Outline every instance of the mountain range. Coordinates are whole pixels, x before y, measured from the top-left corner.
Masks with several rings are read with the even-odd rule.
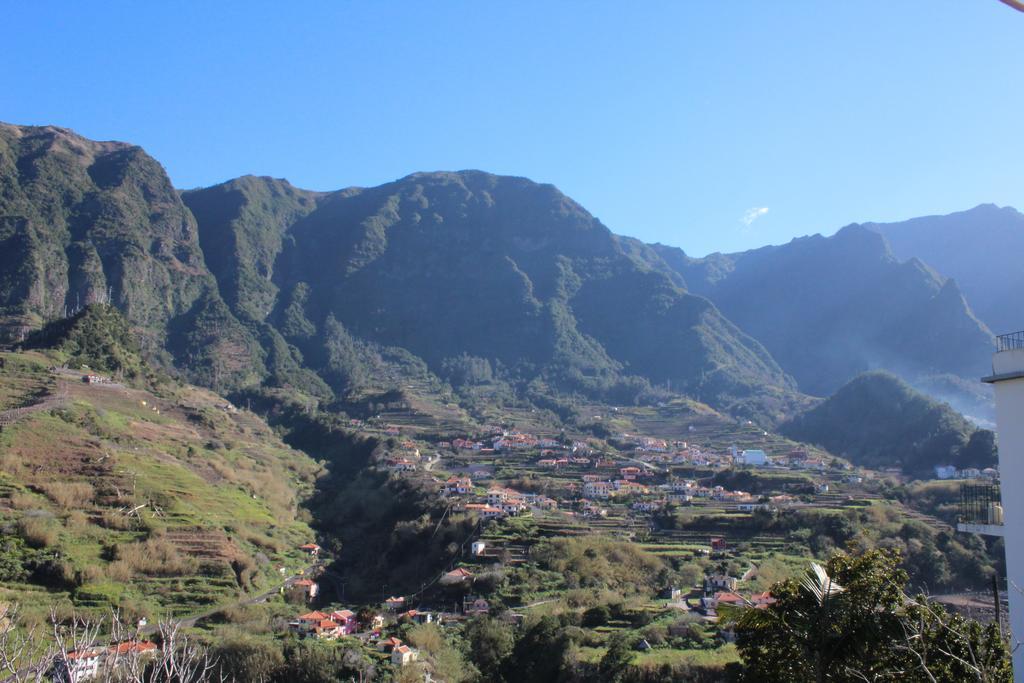
[[[680,249],[655,245],[658,252],[683,277],[688,290],[711,299],[727,317],[764,344],[785,371],[795,378],[801,390],[812,395],[829,395],[855,375],[880,368],[898,374],[918,388],[955,405],[959,410],[982,419],[991,418],[991,399],[977,380],[987,369],[992,348],[992,333],[974,314],[955,279],[944,277],[919,258],[898,259],[881,233],[863,225],[849,225],[830,237],[816,235],[736,254],[713,254],[701,259],[690,258]]]
[[[952,386],[982,375],[991,349],[991,332],[973,313],[958,285],[917,258],[899,259],[876,228],[852,225],[830,238],[815,236],[739,254],[690,258],[682,250],[615,235],[578,204],[550,185],[476,171],[418,173],[378,187],[312,193],[273,178],[246,176],[209,188],[177,192],[159,163],[135,145],[87,140],[64,128],[0,125],[0,333],[11,343],[89,303],[108,300],[126,314],[148,356],[196,381],[225,392],[259,384],[292,388],[329,402],[382,377],[427,376],[459,385],[472,372],[536,391],[630,402],[654,390],[683,393],[734,413],[777,422],[806,401],[804,394],[827,395],[864,369],[886,368],[912,381],[939,378]]]
[[[884,235],[895,255],[900,258],[918,257],[958,283],[978,318],[998,335],[1024,329],[1024,308],[1020,303],[1020,296],[1024,291],[1024,270],[1017,259],[1024,251],[1024,214],[1011,207],[1001,207],[991,204],[983,204],[972,209],[943,216],[928,216],[895,223],[868,223],[863,226]]]

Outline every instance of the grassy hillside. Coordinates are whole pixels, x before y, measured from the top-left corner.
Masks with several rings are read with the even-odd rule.
[[[4,550],[0,570],[0,600],[42,607],[65,597],[81,607],[105,609],[116,605],[130,614],[157,616],[194,611],[236,599],[239,594],[271,589],[281,581],[280,567],[292,574],[307,562],[297,546],[314,538],[297,503],[311,491],[320,467],[304,454],[284,445],[267,425],[250,413],[237,410],[212,393],[192,386],[163,383],[157,393],[120,384],[86,384],[80,371],[51,369],[69,356],[61,352],[0,353],[0,410],[36,405],[39,409],[3,414],[0,436],[0,517]]]

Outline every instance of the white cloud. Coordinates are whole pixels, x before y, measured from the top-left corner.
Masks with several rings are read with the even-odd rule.
[[[768,207],[755,207],[747,210],[740,220],[744,225],[749,227],[755,220],[768,213],[769,209]]]

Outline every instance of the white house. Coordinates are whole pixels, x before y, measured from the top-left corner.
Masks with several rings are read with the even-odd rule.
[[[148,641],[127,641],[116,645],[69,652],[65,657],[57,661],[54,668],[54,679],[74,683],[96,679],[102,673],[105,680],[113,677],[119,667],[123,666],[133,659],[154,656],[160,650],[156,644]]]
[[[410,663],[415,662],[418,658],[418,651],[405,645],[398,645],[392,649],[391,656],[391,664],[398,667],[403,667]]]
[[[615,492],[615,487],[609,482],[585,482],[583,489],[584,496],[588,498],[603,499],[609,498]]]
[[[1002,492],[1015,492],[1024,486],[1024,331],[997,337],[997,349],[992,359],[992,374],[981,381],[994,385],[997,430],[999,443],[998,453],[1001,488]],[[1024,499],[1019,499],[1014,495],[1002,495],[1000,503],[990,503],[988,513],[990,519],[957,523],[959,531],[1004,537],[1009,604],[1010,631],[1013,635],[1010,645],[1012,656],[1015,681],[1024,681],[1024,647],[1018,647],[1024,637],[1024,592],[1015,587],[1024,586]]]
[[[743,450],[739,457],[743,465],[762,466],[767,464],[767,457],[765,451],[758,449],[754,449],[752,450]]]

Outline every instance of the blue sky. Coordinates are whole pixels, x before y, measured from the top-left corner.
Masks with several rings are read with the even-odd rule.
[[[404,2],[124,2],[88,3],[35,1],[4,6],[0,121],[68,126],[89,137],[137,142],[164,163],[177,187],[205,186],[247,173],[285,177],[298,186],[323,190],[382,183],[415,171],[475,168],[554,183],[617,232],[683,247],[693,255],[755,247],[814,232],[831,233],[849,222],[893,220],[965,209],[985,201],[1024,207],[1024,16],[994,0],[915,0],[848,2]]]

